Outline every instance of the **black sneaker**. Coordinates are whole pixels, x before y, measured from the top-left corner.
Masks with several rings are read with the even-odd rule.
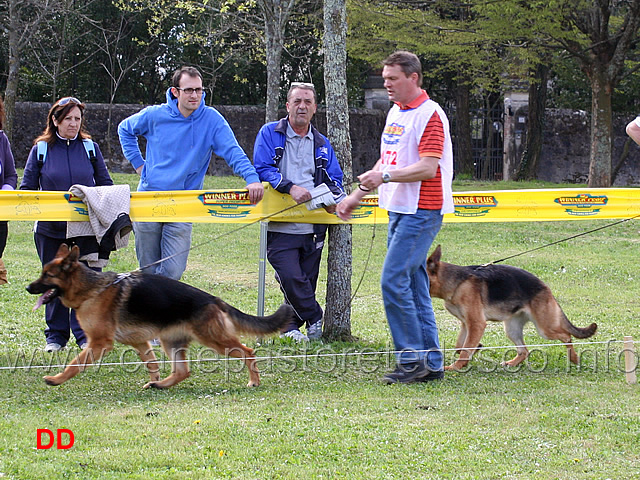
[[[428,366],[421,362],[420,363],[404,364],[398,365],[394,371],[387,374],[382,378],[383,383],[389,384],[400,383],[406,384],[409,383],[426,382],[441,379],[445,376],[443,371],[433,371]]]
[[[425,376],[417,380],[417,382],[426,382],[445,379],[444,378],[445,375],[443,370],[439,371],[432,371]]]

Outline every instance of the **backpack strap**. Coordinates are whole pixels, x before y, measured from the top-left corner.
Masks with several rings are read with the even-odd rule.
[[[95,149],[94,142],[90,139],[83,139],[83,144],[89,158],[93,167],[95,173],[96,168],[97,158],[95,154]]]
[[[37,142],[37,153],[36,160],[37,158],[38,169],[41,170],[45,161],[47,152],[47,146],[48,146],[46,141],[41,141]]]
[[[90,160],[95,173],[97,161],[94,142],[90,139],[83,139],[82,142],[89,159]],[[41,170],[43,166],[46,159],[48,145],[46,141],[38,141],[37,144],[37,159],[38,169]]]

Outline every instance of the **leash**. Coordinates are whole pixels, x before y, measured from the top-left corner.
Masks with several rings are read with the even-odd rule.
[[[376,232],[377,219],[376,216],[377,209],[374,209],[374,219],[369,249],[362,274],[354,291],[350,299],[349,303],[349,307],[351,306],[356,295],[364,279],[365,274],[368,268],[373,248]],[[343,314],[347,311],[343,312]]]
[[[196,248],[199,248],[218,240],[226,236],[236,233],[257,223],[305,204],[323,196],[323,194],[316,195],[318,196],[313,197],[306,201],[287,207],[275,212],[235,228],[228,232],[223,233],[204,242],[191,246],[187,249],[173,254],[146,265],[139,267],[131,272],[139,272],[177,256],[187,253]]]
[[[489,266],[498,263],[529,253],[551,246],[573,239],[599,231],[640,217],[640,214],[639,214],[632,217],[626,218],[609,224],[578,234],[555,241],[535,248],[512,255],[481,265],[483,267]]]
[[[369,249],[363,270],[357,285],[350,298],[348,303],[340,313],[339,316],[346,314],[347,309],[351,307],[363,281],[368,268],[372,252],[376,234],[377,216],[377,210],[374,208],[374,219]],[[278,275],[276,275],[276,279],[278,282],[281,290],[285,297],[287,304],[292,307],[297,317],[302,320],[302,318],[293,306],[288,300],[280,279]]]

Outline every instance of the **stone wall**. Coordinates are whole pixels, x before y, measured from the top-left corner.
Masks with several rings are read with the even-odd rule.
[[[586,183],[589,168],[590,116],[585,112],[565,110],[548,110],[545,125],[542,156],[538,171],[538,179],[554,182]],[[117,126],[122,119],[140,110],[142,105],[123,105],[89,104],[85,112],[87,128],[102,150],[110,170],[116,172],[134,172],[123,156],[117,136]],[[351,109],[350,122],[352,145],[353,171],[356,176],[368,169],[378,160],[379,140],[386,114],[381,110],[371,109]],[[21,102],[16,105],[17,114],[12,142],[12,148],[18,167],[23,167],[33,143],[33,139],[40,134],[44,126],[49,104],[43,103]],[[615,116],[614,121],[613,166],[617,165],[624,156],[623,162],[614,184],[618,186],[640,185],[640,148],[628,139],[625,132],[625,125],[632,119],[627,116]],[[215,106],[230,124],[240,144],[251,159],[255,137],[264,120],[264,108],[255,106]],[[214,156],[209,171],[211,175],[231,175],[232,171],[223,160]],[[326,135],[326,119],[324,109],[319,108],[313,123]],[[281,116],[286,115],[283,109]]]
[[[588,177],[590,149],[590,114],[583,111],[561,110],[550,110],[546,112],[543,147],[537,177],[541,180],[557,182],[585,183]],[[625,127],[634,117],[614,115],[613,121],[612,170],[622,161],[619,171],[614,182],[614,186],[633,186],[640,185],[640,148],[626,135]]]
[[[110,107],[106,104],[89,104],[85,111],[86,128],[100,147],[110,171],[132,173],[133,169],[123,157],[117,135],[117,126],[121,120],[139,111],[144,106],[115,104]],[[352,143],[353,170],[356,175],[369,169],[379,158],[379,139],[384,125],[385,113],[379,110],[367,109],[351,109],[350,114],[350,124]],[[41,133],[45,126],[46,118],[50,105],[46,103],[20,102],[15,106],[17,114],[12,142],[12,149],[18,167],[24,167],[34,139]],[[264,107],[248,106],[215,106],[231,125],[240,145],[251,159],[255,137],[264,122],[265,112]],[[233,173],[224,160],[214,156],[209,171],[211,175],[229,175]],[[326,134],[326,118],[324,109],[319,108],[313,122],[322,133]],[[286,115],[286,111],[281,110],[281,116]],[[176,150],[180,149],[181,145],[176,145]]]

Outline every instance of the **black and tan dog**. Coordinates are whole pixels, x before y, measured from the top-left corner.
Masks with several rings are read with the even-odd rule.
[[[504,365],[516,366],[526,359],[529,353],[524,343],[523,328],[528,321],[532,321],[540,334],[545,338],[559,340],[566,344],[570,361],[578,364],[578,357],[571,343],[571,336],[582,339],[592,336],[597,330],[596,322],[585,328],[580,328],[571,324],[554,297],[549,287],[534,275],[522,269],[507,265],[461,266],[441,262],[441,248],[439,244],[427,260],[427,270],[429,278],[431,296],[444,299],[446,309],[461,321],[461,329],[455,346],[461,356],[452,364],[445,368],[449,370],[458,370],[466,365],[478,347],[488,321],[503,321],[507,337],[516,344],[517,355]]]
[[[260,335],[276,333],[293,318],[294,312],[290,306],[282,305],[272,316],[258,317],[245,314],[216,297],[194,287],[159,275],[136,273],[121,275],[111,272],[97,273],[78,261],[79,251],[75,245],[71,250],[63,244],[59,249],[55,258],[44,266],[41,276],[27,287],[29,293],[42,295],[34,309],[59,296],[64,305],[76,310],[77,318],[87,337],[88,345],[59,375],[43,377],[49,385],[59,385],[78,374],[86,365],[97,361],[113,348],[114,340],[134,347],[149,370],[151,381],[143,387],[168,388],[187,378],[190,374],[186,358],[187,347],[193,339],[221,354],[243,359],[249,371],[250,379],[248,386],[259,386],[260,379],[253,350],[241,344],[235,331]],[[172,372],[167,378],[160,380],[158,363],[148,340],[159,338],[165,351],[172,362]]]

